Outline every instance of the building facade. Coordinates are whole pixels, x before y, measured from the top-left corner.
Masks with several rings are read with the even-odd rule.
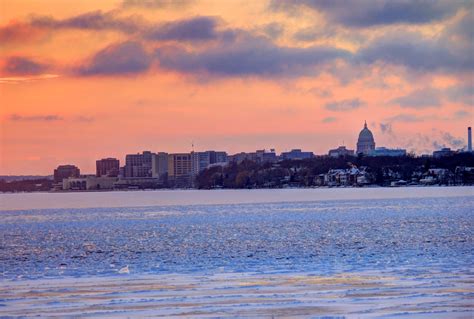
[[[192,166],[192,175],[197,176],[201,172],[210,166],[214,164],[223,164],[227,163],[227,153],[222,151],[206,151],[202,152],[191,152]]]
[[[442,148],[441,150],[435,151],[433,153],[433,157],[435,158],[439,158],[447,156],[450,156],[454,154],[455,152],[449,148]]]
[[[368,155],[373,156],[391,156],[393,157],[406,156],[407,153],[405,149],[390,149],[383,147],[377,147],[368,154]]]
[[[304,152],[300,149],[294,149],[288,152],[283,152],[280,154],[280,158],[283,160],[294,160],[309,159],[314,157],[314,153],[312,152]]]
[[[171,187],[190,187],[192,184],[192,155],[189,153],[175,153],[173,154],[169,154],[168,159],[168,182]]]
[[[117,177],[113,177],[105,176],[99,177],[92,175],[88,176],[76,177],[70,177],[66,179],[63,179],[62,184],[62,189],[65,190],[108,190],[113,189],[115,184],[117,180]]]
[[[363,154],[367,155],[371,153],[375,148],[375,141],[372,132],[368,129],[366,121],[364,124],[364,128],[362,130],[359,134],[357,145],[357,154]]]
[[[126,155],[126,161],[123,172],[123,177],[128,178],[133,178],[140,177],[138,178],[152,177],[152,159],[154,154],[149,151],[144,151],[141,155],[140,153],[136,154],[130,154]]]
[[[337,158],[343,156],[353,156],[354,154],[354,150],[350,150],[348,149],[344,146],[340,146],[336,149],[329,150],[328,154],[330,157],[334,157]]]
[[[106,159],[97,160],[96,163],[96,176],[99,177],[104,176],[117,177],[119,174],[120,164],[118,159],[112,158],[104,158]]]
[[[156,154],[153,154],[152,159],[152,176],[153,178],[157,178],[161,181],[163,181],[166,179],[168,172],[168,153],[162,152],[160,152]]]

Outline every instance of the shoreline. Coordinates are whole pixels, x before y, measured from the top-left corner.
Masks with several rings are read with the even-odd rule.
[[[441,185],[437,184],[431,185],[424,185],[420,184],[416,185],[410,185],[384,186],[373,184],[375,185],[355,186],[327,186],[295,187],[278,187],[242,188],[164,188],[160,188],[154,189],[150,188],[140,189],[116,189],[72,190],[61,190],[39,191],[30,191],[8,192],[0,192],[0,195],[7,194],[36,194],[40,193],[45,194],[92,193],[102,193],[125,192],[143,192],[166,191],[215,191],[238,190],[287,190],[300,189],[304,190],[311,189],[376,189],[385,188],[389,189],[406,188],[446,188],[469,187],[474,187],[474,184],[456,185]]]
[[[183,190],[171,189],[136,191],[120,191],[82,192],[6,193],[0,194],[0,211],[50,209],[81,208],[110,208],[133,207],[174,206],[205,205],[250,204],[255,204],[291,202],[309,202],[346,200],[422,198],[443,197],[453,197],[474,196],[474,186],[447,186],[413,187],[375,187],[307,188],[257,189],[229,189],[209,190],[187,189]]]

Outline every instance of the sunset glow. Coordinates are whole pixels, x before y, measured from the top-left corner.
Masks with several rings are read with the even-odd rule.
[[[96,159],[108,157],[124,158],[125,154],[144,151],[189,152],[193,143],[196,150],[222,150],[230,153],[274,148],[279,152],[298,147],[321,155],[343,143],[354,150],[358,134],[366,120],[378,146],[405,148],[418,154],[427,153],[444,146],[456,149],[464,148],[467,142],[466,129],[473,124],[474,15],[472,1],[400,1],[390,4],[383,1],[266,1],[156,0],[74,1],[0,0],[0,112],[1,126],[0,174],[50,174],[58,164],[70,163],[79,166],[84,173],[94,172]]]

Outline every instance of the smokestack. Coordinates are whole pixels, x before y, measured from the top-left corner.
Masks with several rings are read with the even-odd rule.
[[[468,127],[468,147],[467,151],[470,152],[472,152],[472,132],[471,127]]]

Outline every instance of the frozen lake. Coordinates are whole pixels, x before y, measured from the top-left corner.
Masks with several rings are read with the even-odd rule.
[[[473,297],[474,187],[433,188],[402,188],[217,191],[167,191],[88,193],[18,194],[1,195],[0,228],[0,316],[42,316],[171,317],[244,317],[249,318],[274,317],[370,317],[471,318]]]

